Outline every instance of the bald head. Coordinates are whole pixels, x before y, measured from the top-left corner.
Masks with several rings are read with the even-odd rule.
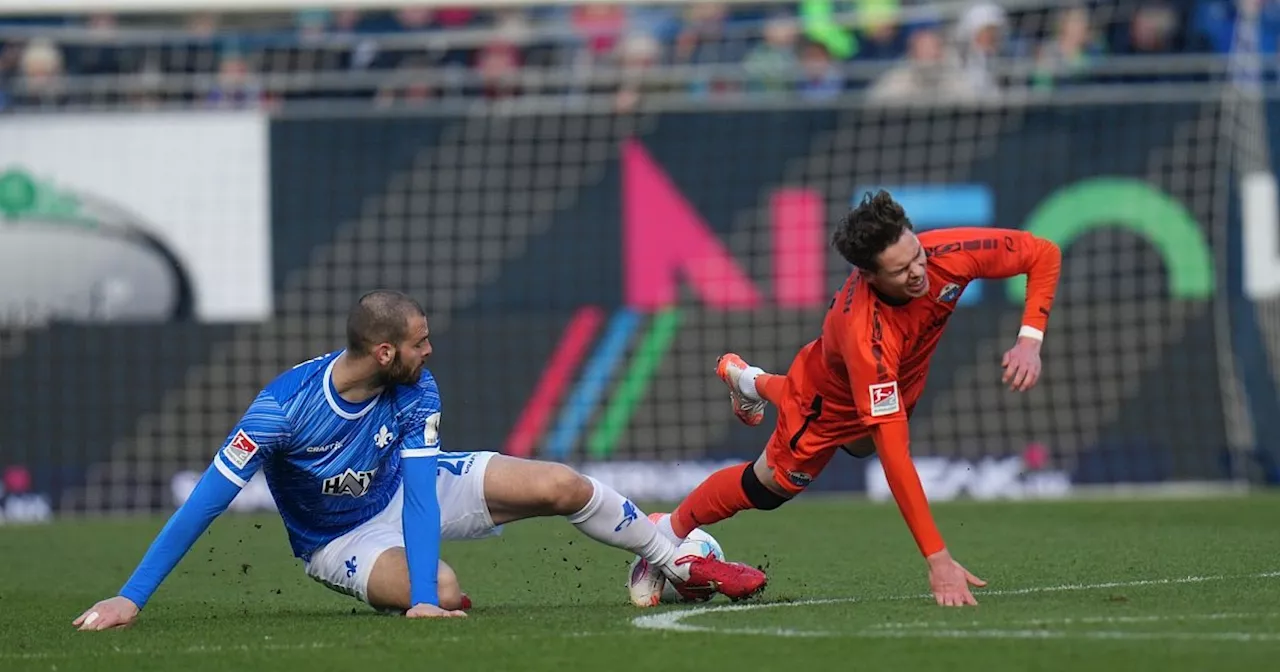
[[[348,349],[353,352],[365,354],[378,344],[389,343],[397,346],[409,336],[410,323],[414,318],[425,317],[425,312],[415,300],[405,294],[391,290],[379,290],[365,293],[352,308],[347,319],[347,335]]]

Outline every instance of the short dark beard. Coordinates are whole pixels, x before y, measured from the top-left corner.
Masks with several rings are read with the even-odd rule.
[[[417,383],[420,375],[420,371],[414,370],[406,366],[400,356],[398,351],[395,358],[387,371],[379,373],[379,380],[382,386],[386,387],[398,385],[413,385]]]

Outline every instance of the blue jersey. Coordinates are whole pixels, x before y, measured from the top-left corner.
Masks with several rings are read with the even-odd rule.
[[[439,446],[440,396],[433,376],[425,368],[416,384],[387,388],[370,400],[355,405],[340,397],[332,382],[332,371],[341,350],[304,362],[279,375],[259,393],[214,458],[197,487],[164,528],[120,593],[141,607],[214,518],[223,512],[251,477],[261,468],[284,523],[295,555],[307,560],[321,546],[361,525],[384,510],[403,482],[405,487],[403,520],[413,603],[435,604],[440,528],[435,478]]]
[[[254,400],[216,458],[215,465],[224,476],[241,487],[261,468],[286,527],[294,554],[306,560],[315,549],[353,529],[383,510],[401,483],[401,446],[437,447],[441,403],[434,378],[424,369],[417,386],[397,386],[362,404],[352,404],[339,397],[332,383],[332,370],[338,351],[301,364],[276,378]]]

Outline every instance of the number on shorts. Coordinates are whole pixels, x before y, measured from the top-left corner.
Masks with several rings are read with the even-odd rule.
[[[437,463],[438,469],[438,474],[440,469],[446,470],[457,476],[461,476],[466,462],[466,458],[458,459],[439,459]]]

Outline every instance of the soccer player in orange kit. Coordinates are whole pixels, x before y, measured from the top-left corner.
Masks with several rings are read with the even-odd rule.
[[[1060,272],[1061,254],[1056,244],[1023,231],[991,228],[954,228],[915,233],[903,209],[886,191],[866,195],[846,216],[833,236],[833,245],[855,268],[829,305],[820,337],[801,348],[785,376],[768,374],[729,352],[718,360],[717,373],[728,386],[735,414],[749,426],[762,423],[765,402],[778,406],[777,424],[763,454],[755,462],[725,468],[709,476],[669,515],[659,519],[659,528],[675,539],[748,509],[771,510],[783,505],[816,479],[838,449],[860,457],[878,454],[893,495],[928,566],[931,588],[939,606],[977,605],[968,585],[986,585],[952,558],[933,519],[921,482],[910,458],[908,420],[924,388],[932,354],[964,288],[974,279],[1028,275],[1027,298],[1017,342],[1003,357],[1003,382],[1016,392],[1035,386],[1041,370],[1040,351]]]

